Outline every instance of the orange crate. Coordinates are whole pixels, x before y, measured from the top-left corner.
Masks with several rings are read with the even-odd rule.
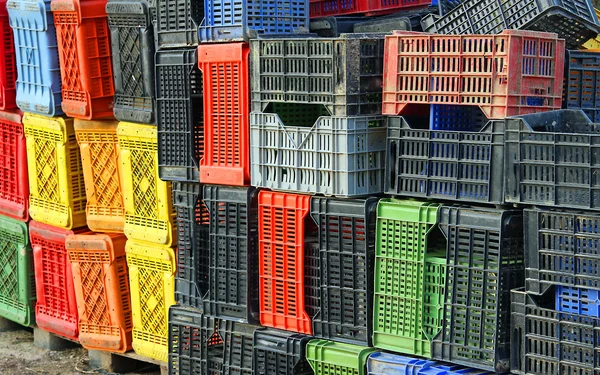
[[[198,56],[199,68],[203,73],[204,127],[204,153],[200,163],[200,183],[245,186],[250,185],[250,161],[249,118],[250,106],[249,83],[249,43],[202,44],[198,48]]]
[[[22,121],[22,114],[18,111],[0,111],[0,145],[2,165],[0,171],[0,214],[22,221],[27,221],[29,217],[28,209],[29,203],[29,181],[28,176],[26,143]]]
[[[124,206],[121,183],[121,177],[120,150],[116,131],[118,123],[117,121],[90,121],[75,119],[74,124],[75,133],[80,147],[83,173],[85,182],[87,203],[86,208],[87,225],[94,232],[115,232],[122,233],[124,226]]]
[[[113,119],[113,102],[114,88],[111,55],[110,34],[107,15],[105,9],[107,1],[103,0],[96,1],[62,0],[51,0],[51,7],[54,17],[59,56],[62,85],[62,108],[65,114],[71,117],[83,119]]]
[[[79,316],[79,339],[82,346],[88,349],[116,352],[126,352],[132,348],[132,333],[133,325],[128,273],[125,252],[126,237],[122,234],[83,234],[68,236],[66,246],[73,273],[74,286]]]
[[[0,43],[0,54],[3,58],[3,62],[0,65],[0,110],[16,109],[16,82],[17,78],[16,61],[13,32],[10,26],[8,14],[6,6],[7,0],[0,0],[0,32],[2,36]]]

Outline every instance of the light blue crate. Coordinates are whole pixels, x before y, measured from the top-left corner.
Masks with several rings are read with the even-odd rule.
[[[198,29],[200,42],[221,42],[244,41],[261,34],[286,34],[300,32],[308,32],[309,20],[309,0],[204,0],[205,17],[201,25]]]
[[[23,111],[36,113],[47,116],[55,116],[63,113],[61,107],[61,81],[57,42],[53,16],[50,10],[50,1],[22,0],[8,0],[7,5],[10,25],[13,29],[18,76],[16,97],[17,105]]]
[[[367,375],[489,375],[495,374],[494,373],[462,366],[446,364],[441,362],[426,360],[401,355],[377,352],[370,355],[367,362]]]
[[[590,316],[598,318],[600,317],[600,300],[599,296],[600,292],[596,290],[584,288],[557,286],[556,289],[556,310],[563,312]]]

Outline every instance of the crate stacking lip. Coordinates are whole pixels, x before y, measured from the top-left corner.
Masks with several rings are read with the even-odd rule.
[[[111,37],[112,65],[115,73],[114,78],[115,95],[114,100],[114,116],[119,120],[147,124],[155,124],[155,102],[154,55],[155,49],[153,25],[152,24],[153,4],[147,1],[123,0],[109,0],[106,5],[106,9]]]
[[[313,375],[312,370],[306,359],[305,349],[310,337],[302,334],[271,329],[258,329],[254,331],[253,346],[253,373],[256,375]]]
[[[10,25],[6,4],[7,0],[2,0],[0,3],[0,32],[2,35],[2,40],[0,43],[0,55],[4,58],[2,66],[0,68],[0,111],[9,110],[17,108],[16,101],[16,89],[17,73],[15,48],[13,32]]]
[[[198,27],[201,23],[204,16],[204,0],[157,0],[156,42],[158,50],[169,48],[180,48],[197,46],[199,41],[198,36]]]
[[[23,325],[28,326],[35,324],[35,316],[34,309],[36,298],[33,259],[27,224],[4,216],[0,216],[0,247],[4,250],[0,251],[0,262],[4,265],[0,270],[0,316]]]
[[[564,68],[564,40],[558,39],[557,34],[516,30],[505,30],[496,35],[440,35],[402,31],[386,36],[386,54],[383,76],[383,114],[397,115],[407,110],[407,105],[452,104],[479,106],[488,119],[501,119],[510,116],[541,112],[561,108]]]
[[[118,125],[117,121],[90,121],[75,119],[74,124],[75,133],[79,144],[87,197],[86,214],[87,224],[90,230],[97,232],[123,232],[124,224],[124,207],[122,189],[122,176],[120,158],[120,152],[116,130]]]
[[[128,238],[157,244],[170,245],[176,241],[176,234],[173,225],[176,216],[172,206],[171,183],[160,180],[158,176],[157,131],[155,126],[149,125],[120,122],[117,128],[117,134],[119,143],[122,175],[122,191],[124,195],[125,220],[124,231]]]
[[[600,52],[586,51],[572,51],[567,51],[567,57],[565,73],[565,84],[563,108],[574,109],[582,109],[592,122],[596,123],[600,122]]]
[[[423,31],[440,34],[494,34],[499,33],[505,29],[521,29],[557,33],[561,39],[566,39],[567,49],[577,49],[590,38],[595,37],[600,29],[597,16],[591,2],[586,0],[485,0],[467,0],[441,18],[430,14],[421,20]]]
[[[72,270],[79,318],[78,326],[79,330],[79,340],[82,346],[87,349],[117,352],[125,352],[131,349],[133,323],[132,318],[131,300],[125,250],[126,237],[122,234],[90,234],[71,235],[67,237],[65,245]]]
[[[219,0],[199,0],[204,2],[204,18],[198,29],[199,39],[201,43],[244,41],[265,34],[288,34],[307,31],[309,27],[309,0],[278,0],[274,2],[266,0],[235,0],[231,1]]]
[[[306,349],[306,357],[315,374],[313,375],[344,375],[348,374],[361,375],[367,375],[365,369],[368,358],[370,354],[374,353],[377,349],[367,347],[318,339],[313,339],[308,342]]]
[[[30,189],[29,204],[30,215],[34,220],[66,229],[82,227],[86,225],[85,208],[86,204],[85,185],[79,148],[73,126],[73,119],[60,117],[51,118],[30,113],[25,113],[23,119],[27,148],[27,157]]]
[[[132,348],[137,353],[166,363],[169,351],[169,330],[168,325],[169,307],[175,304],[174,295],[174,277],[176,270],[176,265],[174,253],[174,249],[163,245],[147,244],[128,240],[126,244],[126,255],[129,272],[133,326],[132,337]]]
[[[310,18],[316,18],[330,16],[337,16],[363,14],[366,16],[375,16],[388,14],[403,11],[410,9],[431,6],[432,0],[395,0],[391,1],[381,0],[377,1],[359,0],[346,1],[340,0],[310,0]]]
[[[77,233],[89,233],[86,227],[76,231],[63,229],[31,220],[29,228],[32,245],[36,284],[35,282],[37,300],[36,305],[36,325],[45,330],[73,340],[78,340],[78,308],[75,293],[72,270],[69,261],[66,245],[67,236]]]
[[[22,114],[18,111],[0,111],[0,134],[2,134],[0,145],[3,154],[2,161],[2,171],[0,174],[0,214],[22,221],[27,221],[29,217],[29,185],[27,163],[27,154],[26,141],[22,119]]]
[[[491,375],[496,374],[491,372],[456,365],[410,357],[401,355],[382,352],[377,352],[370,355],[367,362],[367,373],[370,375],[403,375],[410,374],[419,375],[423,374],[432,375]]]
[[[62,82],[62,108],[65,114],[71,117],[88,120],[95,119],[114,119],[113,111],[114,89],[111,55],[110,34],[106,12],[106,0],[87,1],[71,0],[51,0],[51,7],[54,17]]]
[[[62,114],[61,103],[61,76],[55,27],[53,18],[51,14],[49,0],[8,0],[7,5],[9,19],[14,35],[17,70],[17,89],[16,96],[17,106],[23,111],[36,113],[46,116],[53,116]]]

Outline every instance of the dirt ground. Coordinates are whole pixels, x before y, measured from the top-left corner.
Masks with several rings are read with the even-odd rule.
[[[62,351],[50,351],[36,347],[33,343],[33,330],[25,329],[0,333],[0,375],[78,375],[82,374],[99,375],[112,375],[117,374],[89,367],[87,351],[78,346]],[[142,368],[134,374],[155,375],[160,375],[156,368],[149,365],[147,369]],[[134,375],[130,373],[126,375]]]

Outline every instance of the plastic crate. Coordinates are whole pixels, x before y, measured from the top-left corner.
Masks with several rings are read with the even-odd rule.
[[[268,112],[269,103],[286,103],[320,105],[325,107],[330,115],[335,116],[373,115],[381,114],[381,81],[383,72],[384,50],[383,34],[346,34],[336,38],[321,38],[309,35],[299,36],[274,36],[257,39],[250,41],[251,62],[252,112]]]
[[[600,125],[592,123],[581,110],[561,110],[524,116],[506,120],[505,145],[505,170],[512,172],[505,174],[505,202],[510,203],[581,209],[600,210],[600,188],[596,181],[595,175],[600,168],[600,164],[596,159],[594,147],[600,139]]]
[[[377,1],[357,0],[352,1],[334,0],[310,0],[310,17],[315,18],[327,16],[337,16],[357,14],[363,14],[367,16],[372,16],[381,15],[398,12],[417,7],[426,7],[431,5],[431,0],[401,0],[387,1],[381,0]]]
[[[198,46],[198,57],[199,67],[203,74],[204,126],[204,153],[200,163],[200,182],[204,183],[243,186],[250,184],[250,166],[249,105],[249,45],[245,43],[202,45]]]
[[[0,32],[2,36],[0,44],[0,55],[4,58],[3,63],[0,68],[0,110],[4,111],[17,108],[16,103],[16,87],[17,75],[16,58],[13,32],[10,26],[8,12],[6,8],[6,0],[0,1]]]
[[[491,121],[478,132],[425,130],[411,128],[403,117],[388,117],[388,125],[385,190],[387,194],[478,203],[504,204],[504,153],[505,125],[503,121]]]
[[[252,168],[251,173],[252,185],[278,190],[346,197],[359,196],[381,193],[383,189],[386,130],[384,118],[367,116],[346,117],[312,116],[310,112],[303,112],[303,107],[295,108],[293,104],[276,114],[254,112],[250,113],[251,151]],[[306,121],[298,118],[307,116]]]
[[[442,235],[437,226],[439,204],[405,200],[383,199],[378,202],[376,227],[374,304],[373,321],[373,346],[401,353],[413,354],[425,357],[431,357],[431,341],[442,328],[446,259],[444,255],[445,245]]]
[[[204,312],[211,316],[248,323],[257,323],[259,319],[258,272],[259,272],[257,247],[258,233],[257,190],[253,187],[245,188],[205,185],[203,189],[203,200],[209,216],[209,244],[208,291],[204,296]]]
[[[298,32],[307,32],[309,25],[309,7],[308,0],[293,1],[289,0],[278,0],[274,2],[266,0],[235,0],[231,1],[217,0],[204,0],[204,19],[198,29],[200,42],[224,42],[243,41],[264,34],[288,34]]]
[[[114,84],[111,57],[110,35],[105,8],[106,0],[85,1],[75,0],[51,0],[51,9],[54,16],[61,74],[62,78],[62,108],[65,114],[71,117],[88,120],[95,119],[113,119]]]
[[[122,178],[120,158],[120,151],[116,132],[118,123],[114,121],[90,121],[74,119],[74,129],[80,149],[83,174],[85,182],[87,202],[86,210],[87,226],[94,232],[123,232],[124,226],[124,204],[121,184]]]
[[[156,11],[152,0],[108,0],[106,7],[111,35],[112,61],[114,69],[114,84],[115,88],[114,107],[114,116],[121,121],[130,121],[139,123],[150,124],[155,122],[155,110],[154,95],[155,91],[154,70],[154,31],[152,23],[153,15]]]
[[[0,180],[0,215],[4,215],[22,221],[27,221],[29,217],[29,185],[27,163],[27,154],[26,141],[24,133],[24,128],[22,124],[22,114],[17,111],[10,112],[6,111],[0,111],[0,149],[3,156],[1,165]]]
[[[30,216],[37,221],[66,229],[76,228],[86,226],[86,199],[83,169],[79,148],[73,126],[73,119],[60,117],[51,118],[29,113],[24,113],[23,122],[26,140],[29,184],[30,189],[29,204]]]
[[[159,175],[162,180],[185,181],[199,182],[199,161],[203,154],[204,141],[203,116],[203,99],[202,76],[197,65],[197,49],[161,51],[156,52],[156,89],[159,160]]]
[[[132,348],[137,353],[166,363],[169,351],[168,323],[169,307],[175,304],[174,295],[174,278],[176,270],[176,262],[173,249],[165,245],[146,244],[134,241],[128,240],[126,244],[126,255],[129,277],[133,325],[132,338]]]
[[[501,119],[510,116],[541,112],[561,108],[564,68],[564,40],[558,39],[556,34],[515,30],[505,30],[496,35],[467,35],[451,36],[399,31],[386,37],[386,51],[383,76],[383,114],[396,115],[409,111],[410,106],[429,104],[454,104],[479,106],[488,119]]]
[[[155,126],[120,122],[117,128],[117,134],[119,143],[122,177],[122,191],[124,196],[125,218],[124,231],[128,239],[151,242],[157,244],[170,245],[176,241],[173,224],[175,219],[175,212],[172,207],[171,184],[160,180],[158,176],[157,145],[157,131]]]
[[[131,349],[133,322],[127,264],[125,254],[125,247],[126,237],[122,234],[79,234],[68,236],[65,245],[72,270],[74,287],[77,304],[79,320],[78,324],[80,344],[86,349],[119,352],[123,353]]]
[[[374,263],[375,247],[375,229],[377,197],[364,200],[354,200],[317,197],[311,197],[311,216],[318,229],[318,262],[314,271],[309,271],[310,266],[306,264],[306,272],[315,272],[318,276],[317,290],[318,312],[312,319],[313,336],[322,338],[349,343],[370,346],[372,331]]]
[[[465,367],[461,366],[453,365],[394,354],[381,352],[377,352],[370,355],[367,362],[367,371],[368,375],[491,375],[495,373]]]
[[[439,13],[440,17],[445,15],[454,9],[460,6],[463,1],[464,0],[438,0],[438,5]]]
[[[568,65],[565,70],[566,74],[565,81],[565,99],[563,107],[571,109],[580,109],[595,123],[600,123],[600,52],[582,51],[567,51],[567,59]]]
[[[171,307],[169,321],[169,341],[170,345],[169,362],[169,374],[253,374],[253,338],[254,332],[258,327],[252,325],[209,317],[201,314],[196,309],[184,309],[180,307]]]
[[[581,46],[581,49],[594,50],[599,50],[600,48],[600,35],[596,35],[596,36],[591,38],[587,41]],[[597,18],[600,18],[600,12],[598,9],[594,9]]]
[[[600,318],[600,307],[599,290],[578,288],[572,287],[558,286],[555,288],[556,292],[556,308],[558,311],[575,314],[591,316],[596,318]]]
[[[595,37],[599,30],[598,19],[589,0],[549,0],[545,1],[523,0],[467,0],[441,18],[430,15],[422,19],[423,31],[440,34],[492,34],[499,33],[505,29],[520,29],[553,32],[557,32],[560,38],[566,40],[568,49],[576,49],[591,37]]]
[[[477,132],[485,126],[488,120],[479,108],[471,106],[458,105],[430,104],[429,125],[429,130],[448,131]]]
[[[310,337],[300,334],[270,329],[258,329],[254,331],[253,352],[253,375],[313,375],[313,372],[306,359],[305,353],[305,349]]]
[[[512,313],[511,330],[511,372],[516,374],[549,375],[578,374],[595,374],[600,360],[600,345],[597,332],[600,328],[600,320],[589,316],[561,312],[553,309],[554,295],[548,295],[548,299],[543,298],[537,301],[529,295],[522,289],[516,289],[511,292],[511,309]]]
[[[0,258],[0,262],[3,266],[0,271],[0,316],[23,325],[28,326],[35,324],[34,308],[36,301],[35,281],[32,251],[30,243],[27,224],[4,216],[0,216]]]
[[[310,196],[274,192],[262,190],[258,195],[259,241],[259,279],[260,301],[260,322],[263,326],[277,328],[301,333],[312,334],[311,321],[305,307],[304,253],[307,242],[316,242],[316,227],[307,221],[310,209]]]
[[[446,253],[446,279],[443,318],[443,330],[433,339],[432,358],[452,363],[500,373],[510,371],[510,290],[524,286],[523,214],[521,210],[506,210],[460,206],[442,206],[439,210],[439,228],[447,240]]]
[[[198,45],[198,27],[201,23],[204,16],[204,0],[157,0],[157,19],[155,27],[157,49],[192,47]]]
[[[600,248],[598,227],[600,223],[600,214],[591,212],[565,211],[550,211],[537,208],[524,210],[525,251],[526,289],[530,294],[545,294],[551,286],[576,287],[596,290],[600,290],[600,276],[597,271],[600,266]]]
[[[375,351],[375,349],[351,344],[341,343],[325,340],[313,339],[308,342],[306,349],[306,356],[309,363],[314,371],[314,375],[367,375],[365,368],[368,356]]]
[[[37,301],[35,310],[37,326],[46,331],[78,341],[78,313],[72,271],[65,246],[67,237],[75,233],[71,230],[66,230],[31,220],[29,226],[33,255]],[[86,232],[86,229],[80,229],[78,233]]]

